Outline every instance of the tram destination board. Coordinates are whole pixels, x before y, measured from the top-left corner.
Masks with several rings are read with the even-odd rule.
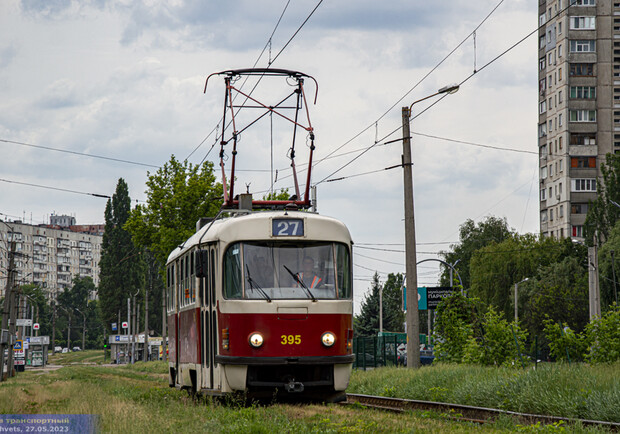
[[[436,309],[440,302],[445,298],[449,297],[453,292],[455,288],[449,287],[427,287],[427,309],[432,310]]]
[[[296,218],[280,218],[272,220],[272,236],[277,237],[303,237],[305,233],[304,228],[304,220]]]

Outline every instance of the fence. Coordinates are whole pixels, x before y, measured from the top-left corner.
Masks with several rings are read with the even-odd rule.
[[[391,336],[369,337],[358,337],[353,339],[353,351],[355,355],[354,369],[362,369],[373,368],[381,366],[395,366],[399,363],[398,354],[398,346],[402,343],[406,343],[406,341],[402,342],[402,338],[396,335]]]

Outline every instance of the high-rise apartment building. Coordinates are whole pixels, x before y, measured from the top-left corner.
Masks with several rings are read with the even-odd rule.
[[[55,299],[58,294],[71,286],[73,277],[91,277],[95,285],[99,285],[99,265],[104,225],[93,225],[83,226],[75,225],[75,219],[60,219],[53,222],[61,222],[74,223],[70,226],[52,225],[32,225],[17,221],[0,222],[0,297],[4,296],[8,279],[9,253],[11,241],[16,241],[15,267],[17,284],[35,284],[44,289],[48,298]],[[91,298],[95,298],[97,294],[91,294]]]
[[[540,231],[544,236],[582,238],[588,203],[596,198],[600,168],[607,153],[620,151],[620,1],[606,0],[539,0],[539,122],[538,127],[540,166]]]

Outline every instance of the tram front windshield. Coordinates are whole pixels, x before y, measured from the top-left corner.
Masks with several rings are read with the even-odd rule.
[[[226,251],[224,261],[224,297],[230,299],[351,299],[351,275],[349,251],[346,245],[332,242],[312,243],[289,243],[243,242],[231,245]]]

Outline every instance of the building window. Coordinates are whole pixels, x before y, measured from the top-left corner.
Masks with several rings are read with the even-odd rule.
[[[546,200],[546,189],[544,188],[543,187],[540,191],[540,200],[542,201]]]
[[[547,145],[545,144],[541,146],[540,147],[540,157],[546,157],[547,155]]]
[[[569,76],[593,76],[594,63],[571,63],[569,66]]]
[[[588,208],[588,204],[583,203],[581,204],[571,204],[571,214],[587,214]]]
[[[539,26],[543,26],[546,22],[546,13],[545,15],[544,13],[539,16]]]
[[[541,223],[543,223],[547,222],[547,211],[545,210],[543,211],[541,211],[541,213],[540,217]]]
[[[579,225],[580,226],[572,226],[572,236],[582,238],[583,236],[583,226]]]
[[[569,18],[570,22],[570,30],[591,30],[595,29],[595,18],[597,17],[591,16],[575,16]]]
[[[570,122],[596,122],[596,110],[570,110],[569,112],[570,118]]]
[[[562,57],[562,44],[559,44],[558,47],[558,57]],[[561,23],[559,23],[559,24],[560,34],[561,32]]]
[[[571,5],[574,6],[595,6],[595,0],[571,0]]]
[[[549,208],[549,217],[550,221],[553,221],[554,219],[554,211],[552,207],[550,210]]]
[[[591,52],[595,52],[595,40],[570,40],[570,52],[573,53]]]
[[[546,44],[546,40],[545,35],[541,36],[540,35],[539,42],[539,47],[540,49],[545,48]]]
[[[560,205],[559,210],[558,217],[561,218],[564,216],[563,205]]]
[[[571,192],[596,192],[596,179],[589,178],[585,179],[571,179]]]
[[[575,99],[596,99],[596,88],[593,86],[570,86],[570,98]]]
[[[596,135],[593,133],[588,134],[572,133],[570,136],[570,145],[577,146],[581,146],[596,145]]]
[[[571,168],[596,168],[596,157],[571,157]]]
[[[563,172],[563,161],[565,160],[560,160],[559,163],[559,172]]]
[[[541,174],[540,175],[543,180],[547,178],[547,172],[548,174],[547,167],[548,166],[545,166],[540,169],[541,170]]]
[[[543,124],[539,124],[538,133],[539,138],[543,137],[547,135],[547,127],[546,123],[541,123]]]
[[[562,114],[559,114],[558,117],[558,126],[561,127],[563,123],[563,119]]]
[[[541,71],[545,69],[546,67],[546,57],[544,56],[539,59],[539,70]]]
[[[546,112],[547,108],[547,104],[546,100],[543,100],[539,105],[539,114],[542,114]]]

